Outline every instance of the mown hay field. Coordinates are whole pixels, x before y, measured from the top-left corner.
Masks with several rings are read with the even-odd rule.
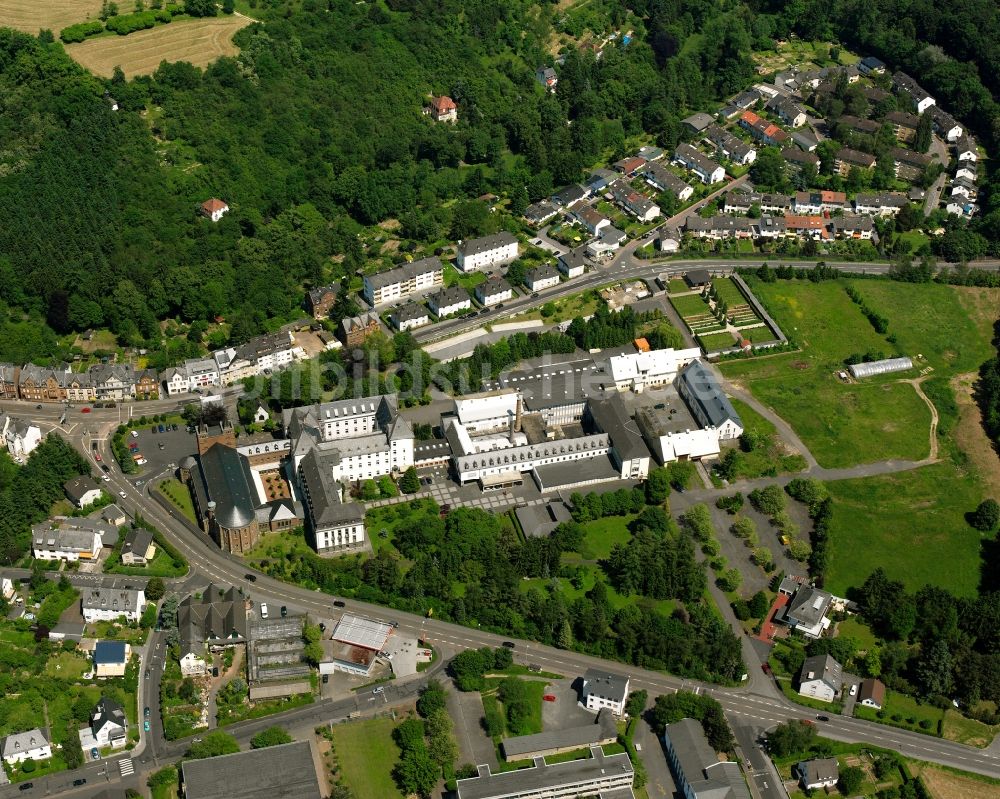
[[[61,29],[73,24],[87,21],[98,17],[101,7],[101,0],[0,0],[0,26],[12,28],[32,34],[37,34],[40,29],[50,29],[57,38]]]

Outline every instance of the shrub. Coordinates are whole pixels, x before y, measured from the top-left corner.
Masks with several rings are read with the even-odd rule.
[[[60,39],[65,43],[71,43],[83,41],[87,37],[95,35],[102,32],[104,28],[103,24],[98,20],[92,20],[90,21],[71,25],[61,30],[60,35]]]
[[[115,16],[108,19],[105,25],[106,29],[120,35],[124,36],[136,31],[151,28],[156,25],[157,21],[155,12],[149,11],[144,12]]]
[[[35,771],[37,766],[34,760],[30,758],[26,758],[21,765],[21,769],[23,773],[31,773]]]

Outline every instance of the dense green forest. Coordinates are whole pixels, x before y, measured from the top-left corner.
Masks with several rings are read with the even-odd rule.
[[[304,288],[347,276],[384,256],[364,237],[364,226],[396,217],[406,252],[428,250],[445,240],[488,232],[560,184],[581,178],[586,168],[624,153],[627,138],[645,133],[667,148],[681,139],[681,118],[747,86],[755,76],[750,54],[794,33],[804,38],[837,38],[911,72],[994,151],[1000,141],[1000,115],[992,95],[1000,89],[1000,10],[987,0],[947,9],[895,0],[724,3],[719,0],[599,0],[562,12],[548,2],[472,0],[394,0],[359,5],[347,0],[276,2],[254,9],[262,20],[236,35],[242,52],[202,70],[185,63],[163,64],[152,77],[97,79],[73,63],[48,31],[37,37],[0,31],[0,88],[7,100],[0,112],[0,209],[6,222],[0,234],[0,360],[62,355],[56,334],[107,325],[124,344],[147,346],[157,365],[195,354],[205,345],[239,341],[297,315]],[[981,190],[982,215],[953,241],[948,253],[966,256],[1000,252],[1000,201],[992,183]],[[538,65],[552,62],[553,35],[586,35],[631,30],[627,47],[620,37],[604,48],[600,61],[588,49],[567,48],[556,95],[545,92],[533,76]],[[459,103],[458,125],[436,125],[420,112],[430,94],[448,93]],[[197,205],[212,195],[225,199],[233,210],[217,225],[196,216]],[[503,213],[491,214],[476,198],[489,190],[510,200]],[[188,336],[178,336],[156,324],[165,318],[195,325]],[[230,324],[205,341],[206,327],[220,316]],[[112,113],[104,91],[116,97],[122,111]]]

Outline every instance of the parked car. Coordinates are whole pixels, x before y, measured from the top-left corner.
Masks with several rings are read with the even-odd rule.
[[[853,684],[850,689],[849,696],[854,697],[857,693],[857,688],[858,688],[857,684]]]
[[[133,439],[140,437],[138,431],[134,430],[132,430],[130,434]]]
[[[80,778],[73,781],[73,786],[78,787],[87,784],[87,778]]]
[[[268,609],[266,603],[261,603],[260,608],[260,619],[268,619]]]
[[[91,749],[90,754],[93,760],[100,760],[100,755],[99,750],[95,747]]]
[[[149,732],[150,730],[150,723],[148,719],[144,720],[144,724],[143,727],[145,732]]]
[[[217,666],[212,668],[212,676],[214,677],[218,677],[219,675],[219,670]]]
[[[157,429],[159,433],[163,433],[167,431],[164,424],[159,424]]]
[[[33,782],[20,783],[19,790],[23,792],[29,790],[33,788]]]
[[[99,463],[101,462],[102,458],[100,454],[95,452],[94,455],[95,461]]]
[[[536,673],[541,671],[541,666],[538,664],[531,664],[526,668],[531,672],[536,672]]]
[[[144,709],[144,717],[149,719],[150,715],[150,709],[147,705]]]
[[[374,688],[372,692],[373,696],[374,695],[382,694],[384,691],[384,686],[379,686],[375,688]]]
[[[108,474],[104,474],[101,479],[105,482],[110,482],[110,478]]]
[[[548,702],[556,702],[556,696],[552,694],[544,694],[542,698],[543,698],[543,701]]]
[[[83,407],[80,412],[85,414],[91,412],[91,408],[89,407]]]

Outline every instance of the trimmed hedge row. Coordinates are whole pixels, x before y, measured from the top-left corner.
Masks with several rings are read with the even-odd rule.
[[[170,4],[166,8],[113,16],[103,22],[95,20],[75,24],[62,29],[60,33],[60,39],[65,43],[73,43],[82,41],[87,38],[101,33],[106,30],[124,36],[137,31],[151,28],[159,24],[168,24],[174,16],[183,12],[183,6]]]
[[[87,38],[104,31],[104,24],[98,20],[90,21],[71,25],[61,30],[60,35],[61,40],[65,43],[73,43],[82,41]]]

